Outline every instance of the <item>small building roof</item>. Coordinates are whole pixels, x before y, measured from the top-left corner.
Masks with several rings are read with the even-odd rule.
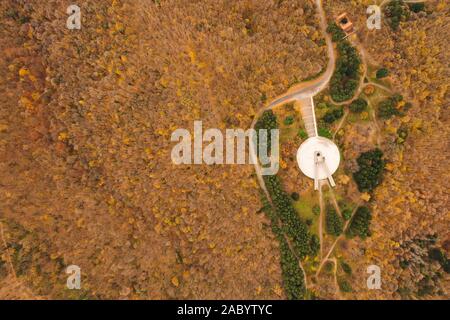
[[[336,18],[336,24],[347,34],[352,33],[353,31],[353,24],[349,18],[348,14],[345,12],[344,12]]]

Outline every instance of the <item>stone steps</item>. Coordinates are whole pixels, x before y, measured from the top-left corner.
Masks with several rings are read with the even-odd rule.
[[[317,128],[315,119],[313,98],[307,98],[299,100],[300,104],[300,110],[305,127],[306,132],[308,135],[308,137],[313,137],[318,135],[317,132]]]

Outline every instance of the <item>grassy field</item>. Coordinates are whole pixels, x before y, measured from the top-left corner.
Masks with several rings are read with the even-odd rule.
[[[304,221],[311,220],[312,222],[309,227],[309,231],[313,234],[319,235],[318,232],[319,215],[315,215],[313,212],[313,206],[319,205],[318,198],[318,194],[312,190],[308,190],[308,191],[300,195],[300,199],[298,201],[294,201],[294,206],[300,216]]]

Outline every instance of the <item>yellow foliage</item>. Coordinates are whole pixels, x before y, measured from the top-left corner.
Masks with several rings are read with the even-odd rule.
[[[115,31],[119,32],[123,32],[124,30],[124,25],[122,23],[118,22],[115,25]]]
[[[2,124],[0,124],[0,133],[3,132],[7,131],[8,127],[8,125]]]
[[[60,141],[66,141],[68,138],[68,133],[66,132],[61,132],[60,134],[59,132],[58,139]]]
[[[176,287],[180,286],[179,285],[179,281],[177,277],[175,275],[173,278],[172,276],[171,283]]]
[[[195,64],[196,62],[196,53],[191,49],[188,50],[188,55],[190,58],[192,64]]]
[[[368,202],[370,200],[371,196],[367,193],[363,193],[360,198],[364,201]]]
[[[278,284],[273,288],[273,292],[279,296],[281,297],[283,292],[281,287]]]
[[[260,285],[256,288],[255,293],[257,295],[261,294],[262,290],[262,288]]]
[[[343,185],[347,185],[349,183],[350,179],[350,177],[346,175],[342,174],[343,175],[339,175],[338,178],[339,183]]]
[[[51,259],[54,260],[58,258],[60,256],[56,253],[52,253],[50,256]]]
[[[21,97],[20,100],[21,104],[27,109],[29,110],[33,109],[33,105],[31,101],[26,97]]]
[[[362,112],[360,116],[361,120],[367,120],[369,117],[369,113],[367,111],[363,111],[365,112]]]
[[[40,97],[41,96],[39,92],[33,92],[31,97],[33,97],[31,98],[35,101],[37,101]]]
[[[19,76],[24,77],[27,75],[29,75],[29,70],[27,68],[23,67],[19,70]]]

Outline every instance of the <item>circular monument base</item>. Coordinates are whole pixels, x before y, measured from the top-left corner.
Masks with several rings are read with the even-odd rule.
[[[334,142],[326,138],[317,136],[319,137],[311,137],[302,143],[297,152],[297,160],[300,170],[308,177],[312,179],[316,178],[320,180],[327,179],[328,175],[332,175],[338,169],[340,161],[340,154],[338,148]],[[315,162],[319,159],[323,160],[321,164],[317,166]],[[326,166],[323,165],[324,162]]]

